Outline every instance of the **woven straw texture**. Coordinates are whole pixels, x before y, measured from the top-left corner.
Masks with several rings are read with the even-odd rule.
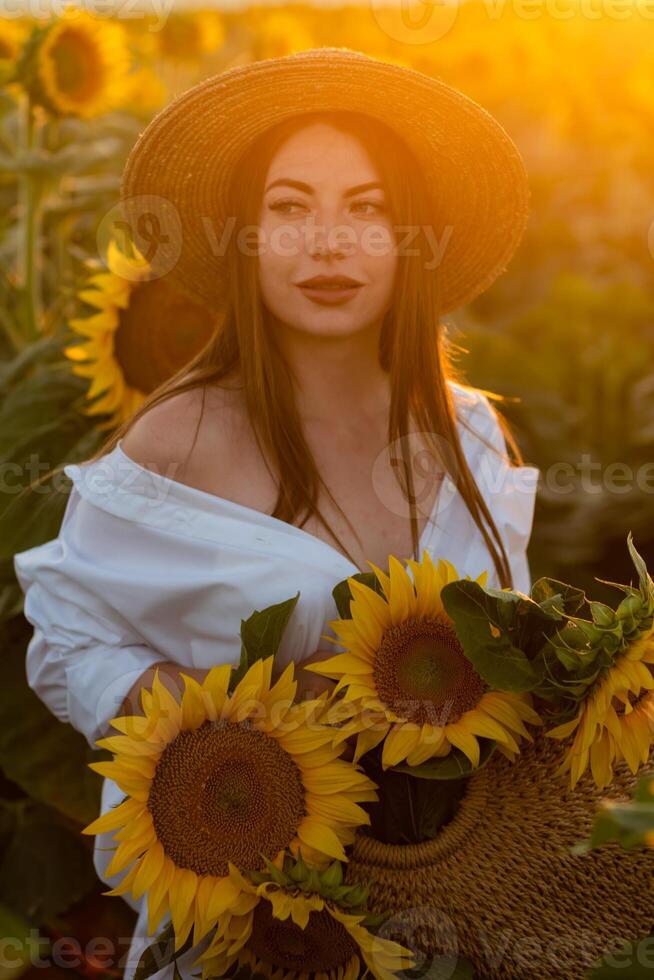
[[[588,835],[600,798],[627,800],[636,781],[647,772],[654,773],[654,754],[634,777],[624,762],[618,765],[612,784],[600,792],[587,772],[571,791],[568,778],[553,776],[567,746],[538,734],[513,765],[496,751],[485,768],[470,776],[468,789],[453,820],[431,841],[415,845],[386,845],[360,834],[356,839],[346,875],[349,881],[373,881],[370,904],[375,911],[392,910],[397,913],[387,926],[389,938],[403,938],[424,954],[460,953],[474,963],[476,980],[581,980],[601,954],[647,935],[654,922],[654,849],[643,848],[627,851],[614,841],[583,856],[571,856],[566,848]]]
[[[499,122],[482,107],[439,79],[347,48],[322,47],[239,66],[210,77],[182,94],[156,115],[136,141],[125,166],[121,190],[124,212],[136,244],[149,256],[154,274],[168,277],[181,291],[215,309],[221,309],[227,295],[223,232],[235,228],[227,203],[228,184],[240,156],[250,140],[288,116],[319,109],[353,110],[366,113],[386,123],[409,145],[427,176],[434,203],[433,229],[439,243],[446,242],[439,270],[443,314],[468,302],[489,286],[506,267],[520,241],[528,219],[530,195],[526,171],[518,149]],[[157,248],[152,255],[152,228],[157,230]]]

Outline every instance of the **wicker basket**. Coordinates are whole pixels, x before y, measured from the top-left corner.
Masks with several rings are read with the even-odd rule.
[[[362,833],[357,836],[347,873],[348,880],[372,880],[371,907],[377,911],[394,910],[394,916],[384,928],[387,937],[406,941],[413,949],[430,957],[444,953],[459,953],[474,963],[476,980],[582,980],[588,969],[602,954],[648,934],[654,922],[654,849],[642,848],[626,851],[615,841],[581,856],[570,855],[568,847],[588,835],[600,798],[627,800],[640,775],[654,772],[654,753],[634,777],[624,761],[617,766],[612,784],[600,792],[587,771],[572,791],[567,776],[553,776],[567,746],[538,733],[513,765],[497,751],[486,766],[472,775],[456,815],[435,839],[416,845],[386,845]]]

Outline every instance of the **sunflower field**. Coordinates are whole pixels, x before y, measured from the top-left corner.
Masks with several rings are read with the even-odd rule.
[[[529,555],[533,581],[544,575],[587,591],[597,600],[592,629],[623,629],[630,612],[600,624],[613,595],[609,582],[630,582],[634,567],[624,539],[631,531],[646,564],[654,568],[654,140],[654,7],[642,0],[471,1],[410,13],[401,5],[256,6],[99,11],[71,6],[53,15],[0,11],[0,452],[3,492],[0,498],[0,627],[4,666],[0,715],[0,936],[21,937],[17,949],[2,946],[0,977],[40,977],[37,954],[57,953],[47,977],[121,977],[115,955],[110,964],[99,936],[115,951],[126,951],[135,919],[132,908],[105,895],[92,865],[92,839],[79,834],[99,813],[102,766],[116,766],[110,740],[99,757],[76,731],[56,720],[25,683],[25,649],[30,636],[11,556],[55,537],[65,508],[67,484],[55,482],[34,496],[20,491],[46,470],[92,456],[111,430],[202,347],[213,326],[209,312],[176,293],[162,280],[150,281],[124,265],[117,205],[122,165],[139,134],[157,111],[192,85],[227,68],[320,45],[348,46],[443,79],[486,107],[510,133],[525,159],[532,189],[532,214],[521,248],[493,288],[447,318],[448,332],[470,384],[505,395],[504,410],[527,462],[542,470]],[[230,870],[221,899],[235,895],[244,918],[281,883],[311,881],[296,916],[318,913],[351,944],[370,950],[360,893],[348,905],[339,869],[322,868],[318,879],[297,863],[282,864],[254,885]],[[640,840],[654,828],[650,783],[641,785],[630,808],[608,807],[590,843]],[[424,761],[423,746],[383,720],[386,760],[399,765]],[[534,718],[517,698],[488,700],[497,717],[509,715],[519,725]],[[212,949],[215,964],[225,966],[239,921],[230,921]],[[561,720],[558,735],[585,741],[582,714]],[[358,735],[357,757],[373,745],[355,716],[344,721],[346,733]],[[369,791],[362,776],[357,793],[344,794],[343,809],[352,813]],[[408,966],[403,951],[383,946],[389,970]],[[215,702],[228,697],[223,678],[214,676],[208,688]],[[186,938],[195,922],[176,911],[178,932]],[[598,751],[594,769],[608,781],[607,757]],[[332,677],[353,680],[341,664],[332,664]],[[460,752],[472,744],[467,732],[458,734]],[[341,904],[323,904],[330,888]]]

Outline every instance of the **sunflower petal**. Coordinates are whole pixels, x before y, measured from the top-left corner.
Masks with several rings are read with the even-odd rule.
[[[299,825],[297,835],[301,841],[311,847],[315,848],[327,856],[343,861],[347,861],[347,856],[342,845],[335,832],[326,824],[315,817],[307,817]]]

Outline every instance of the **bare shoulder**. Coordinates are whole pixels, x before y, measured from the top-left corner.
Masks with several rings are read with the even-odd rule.
[[[242,434],[246,420],[240,390],[212,385],[193,388],[167,397],[150,408],[132,424],[121,440],[121,445],[127,455],[140,465],[158,472],[170,473],[175,467],[176,477],[188,482],[203,481],[208,458],[229,459]]]

